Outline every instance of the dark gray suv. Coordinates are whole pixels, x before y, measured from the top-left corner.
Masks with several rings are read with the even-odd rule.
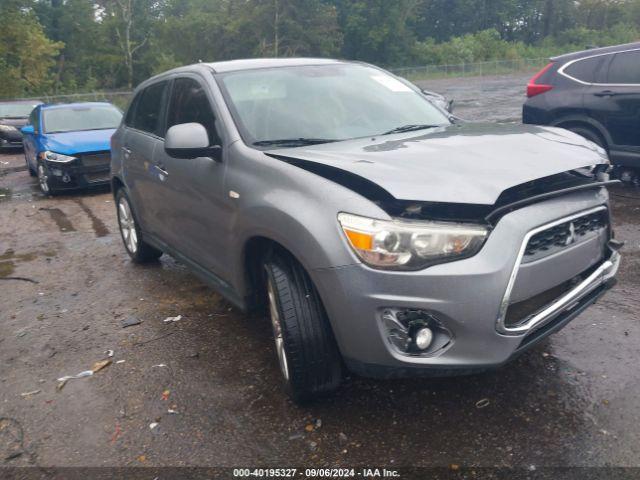
[[[156,259],[165,252],[180,260],[242,310],[269,308],[278,359],[288,393],[297,401],[337,388],[345,368],[363,375],[380,377],[469,373],[501,365],[573,319],[611,286],[620,261],[610,222],[607,190],[609,162],[604,150],[572,132],[548,127],[460,123],[406,82],[385,71],[366,64],[320,59],[256,59],[192,65],[163,73],[139,85],[122,124],[112,138],[112,181],[122,237],[129,256],[137,263]]]

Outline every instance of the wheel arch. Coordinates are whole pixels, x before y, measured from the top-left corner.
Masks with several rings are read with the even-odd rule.
[[[577,126],[590,129],[600,136],[605,143],[606,147],[609,148],[612,146],[612,139],[607,130],[600,122],[590,117],[578,115],[573,115],[571,116],[561,117],[553,122],[551,126],[568,129],[569,131],[573,127]]]

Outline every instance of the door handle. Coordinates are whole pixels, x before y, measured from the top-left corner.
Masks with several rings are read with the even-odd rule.
[[[163,164],[159,163],[155,165],[156,169],[162,173],[163,175],[167,176],[168,174],[168,173],[165,168]]]
[[[617,95],[617,93],[613,91],[609,90],[605,90],[603,91],[594,93],[595,96],[600,97],[604,97],[613,96]]]
[[[128,148],[123,146],[122,149],[125,158],[128,159],[131,153],[131,150]]]

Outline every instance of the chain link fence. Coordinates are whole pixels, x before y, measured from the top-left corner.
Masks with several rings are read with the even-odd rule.
[[[537,58],[533,59],[499,60],[482,62],[453,64],[446,64],[396,68],[390,70],[395,74],[413,81],[453,77],[473,77],[494,76],[534,72],[545,66],[549,62],[548,58]]]

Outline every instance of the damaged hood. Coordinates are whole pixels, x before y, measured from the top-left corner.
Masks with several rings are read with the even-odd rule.
[[[540,178],[584,167],[609,162],[603,150],[579,136],[563,129],[525,125],[475,124],[470,123],[443,126],[423,131],[336,142],[304,147],[269,150],[266,154],[322,175],[320,165],[332,173],[326,177],[331,179],[338,175],[357,176],[375,184],[399,200],[493,205],[504,190]]]

